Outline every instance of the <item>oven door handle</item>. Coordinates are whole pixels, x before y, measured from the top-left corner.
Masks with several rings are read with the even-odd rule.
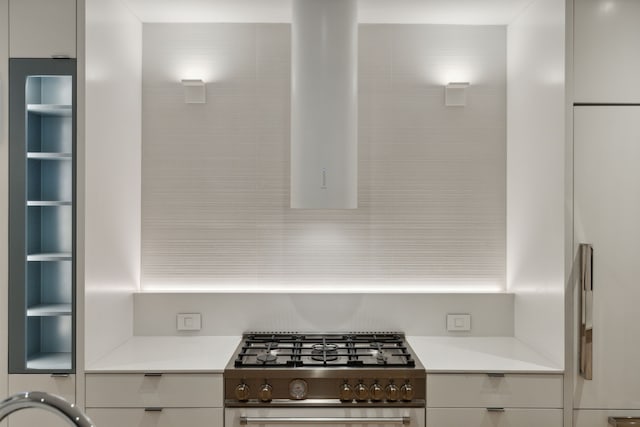
[[[252,417],[240,416],[240,425],[259,424],[389,424],[408,425],[412,422],[410,416],[400,417]]]

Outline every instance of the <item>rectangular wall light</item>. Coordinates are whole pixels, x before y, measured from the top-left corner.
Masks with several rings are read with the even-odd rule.
[[[181,81],[184,88],[185,103],[190,104],[202,104],[206,103],[206,95],[205,84],[203,80],[199,79],[183,79]]]
[[[463,107],[466,106],[466,91],[470,84],[471,83],[465,82],[451,82],[445,86],[445,106],[459,106]]]

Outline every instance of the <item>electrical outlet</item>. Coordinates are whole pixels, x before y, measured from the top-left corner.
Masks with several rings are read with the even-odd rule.
[[[177,331],[196,331],[201,329],[201,313],[178,313],[177,316]]]
[[[471,331],[471,314],[447,314],[447,330],[455,332],[464,331]]]

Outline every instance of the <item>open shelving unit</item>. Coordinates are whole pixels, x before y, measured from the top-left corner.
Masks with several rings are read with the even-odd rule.
[[[52,372],[61,373],[73,372],[75,365],[75,182],[75,60],[10,59],[10,156],[11,160],[10,181],[10,301],[10,342],[9,367],[10,373]]]

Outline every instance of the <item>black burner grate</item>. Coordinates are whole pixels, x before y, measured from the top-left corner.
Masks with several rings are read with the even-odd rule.
[[[241,349],[234,362],[234,367],[337,367],[341,366],[356,367],[415,367],[415,361],[408,349],[404,336],[396,333],[354,334],[260,334],[256,333],[244,335]]]

